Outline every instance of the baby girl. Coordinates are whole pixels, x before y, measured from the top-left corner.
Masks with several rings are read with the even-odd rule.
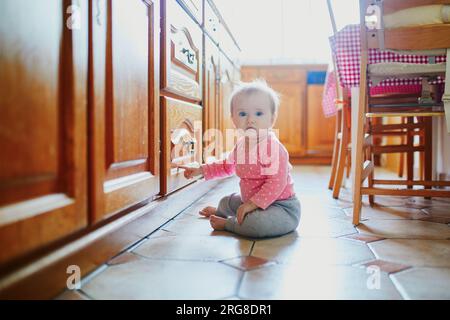
[[[240,235],[257,238],[279,236],[295,230],[299,223],[300,217],[300,203],[294,192],[293,180],[290,174],[292,167],[289,162],[289,153],[277,138],[272,129],[277,117],[279,102],[278,94],[263,81],[256,81],[249,83],[244,83],[233,92],[230,102],[232,120],[236,128],[245,134],[239,139],[233,149],[225,160],[203,165],[198,168],[179,166],[185,170],[184,175],[188,179],[198,175],[203,175],[206,180],[228,176],[235,174],[240,178],[240,194],[234,193],[221,199],[217,208],[209,206],[201,210],[200,214],[209,218],[212,228],[216,230],[226,230]]]

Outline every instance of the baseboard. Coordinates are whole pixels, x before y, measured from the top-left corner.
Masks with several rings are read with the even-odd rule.
[[[115,256],[150,234],[193,203],[202,197],[218,184],[220,180],[205,181],[200,180],[170,195],[151,202],[138,209],[123,216],[79,238],[16,269],[0,278],[0,299],[52,299],[65,290],[68,276],[67,267],[73,265],[80,267],[81,276],[85,276]]]

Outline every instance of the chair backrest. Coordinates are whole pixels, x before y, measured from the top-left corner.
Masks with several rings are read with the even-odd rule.
[[[450,5],[450,0],[360,0],[360,4],[361,24],[365,24],[365,17],[375,13],[378,20],[378,27],[367,31],[367,44],[368,48],[388,49],[397,50],[426,50],[450,48],[450,23],[429,24],[414,26],[408,26],[392,28],[384,28],[383,17],[388,14],[392,14],[402,10],[431,5]]]

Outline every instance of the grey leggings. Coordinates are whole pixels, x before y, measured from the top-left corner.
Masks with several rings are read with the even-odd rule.
[[[227,219],[225,230],[241,235],[256,238],[273,237],[286,234],[296,229],[299,223],[301,212],[301,208],[300,203],[297,197],[293,195],[290,199],[276,201],[264,210],[262,209],[257,209],[247,214],[242,224],[237,223],[236,213],[239,206],[243,203],[239,194],[235,193],[226,196],[220,200],[217,210],[216,215]]]

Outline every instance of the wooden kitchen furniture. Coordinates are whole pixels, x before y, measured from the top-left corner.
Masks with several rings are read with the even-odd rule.
[[[214,3],[208,0],[42,0],[38,3],[24,0],[2,0],[0,4],[0,291],[0,298],[51,298],[65,289],[69,266],[78,266],[83,276],[152,232],[202,196],[218,182],[186,179],[176,165],[203,163],[203,132],[209,128],[224,129],[228,124],[225,103],[233,87],[239,80],[239,48]],[[220,158],[225,148],[218,148],[213,155]]]

